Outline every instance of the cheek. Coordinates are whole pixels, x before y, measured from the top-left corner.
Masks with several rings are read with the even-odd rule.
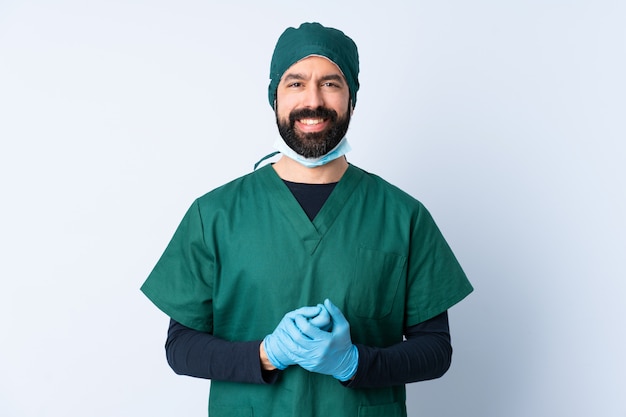
[[[284,110],[281,110],[281,106],[277,106],[275,112],[277,120],[283,123],[288,123],[289,119],[289,112]]]
[[[345,114],[351,110],[350,103],[350,99],[349,95],[345,96],[341,95],[343,96],[338,97],[334,97],[330,98],[327,102],[327,106],[335,110],[340,116]]]
[[[277,96],[274,109],[277,116],[280,120],[288,120],[290,112],[293,110],[293,105],[290,101],[288,97],[282,96]]]

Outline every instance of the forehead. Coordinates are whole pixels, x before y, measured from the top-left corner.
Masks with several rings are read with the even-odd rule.
[[[321,56],[313,55],[302,59],[294,64],[286,70],[281,78],[281,81],[287,77],[296,75],[307,78],[314,76],[340,75],[345,82],[345,77],[339,67],[333,62],[327,58]]]

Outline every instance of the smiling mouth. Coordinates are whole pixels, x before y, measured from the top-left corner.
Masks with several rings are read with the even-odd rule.
[[[309,126],[317,125],[324,122],[326,120],[324,119],[298,119],[299,123]]]

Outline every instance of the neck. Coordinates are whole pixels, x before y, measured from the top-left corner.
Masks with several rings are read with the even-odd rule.
[[[312,168],[306,167],[286,156],[283,156],[272,166],[281,179],[293,182],[312,184],[324,184],[338,182],[348,168],[348,164],[345,156],[339,157],[324,165]]]

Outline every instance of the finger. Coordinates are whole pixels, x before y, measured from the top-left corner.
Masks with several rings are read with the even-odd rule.
[[[319,315],[321,309],[320,305],[316,305],[318,306],[307,306],[301,307],[286,314],[288,315],[285,316],[291,317],[289,318],[294,319],[297,315],[301,315],[310,318],[314,317],[318,315]]]
[[[320,304],[320,313],[316,316],[310,319],[310,323],[315,326],[322,330],[327,331],[329,330],[331,322],[331,318],[329,313],[325,306]]]
[[[295,321],[295,325],[299,330],[303,336],[310,340],[316,340],[325,339],[329,333],[319,329],[318,327],[312,324],[310,320],[303,316],[296,316]]]
[[[331,302],[330,299],[326,299],[323,304],[326,309],[330,315],[334,318],[339,316],[343,317],[343,314],[340,309]]]
[[[309,345],[311,341],[309,337],[304,335],[293,320],[286,320],[279,330],[279,335],[278,335],[280,342],[288,353],[288,356],[292,359],[305,356],[310,349]],[[301,320],[307,320],[302,316],[295,316],[301,318]]]
[[[333,304],[329,299],[324,300],[324,305],[330,316],[331,316],[334,327],[338,327],[349,326],[349,324],[340,309]]]
[[[289,317],[285,319],[281,322],[280,329],[281,337],[286,337],[295,341],[303,337],[302,332],[295,323],[296,317],[304,317],[298,314],[294,314]]]

